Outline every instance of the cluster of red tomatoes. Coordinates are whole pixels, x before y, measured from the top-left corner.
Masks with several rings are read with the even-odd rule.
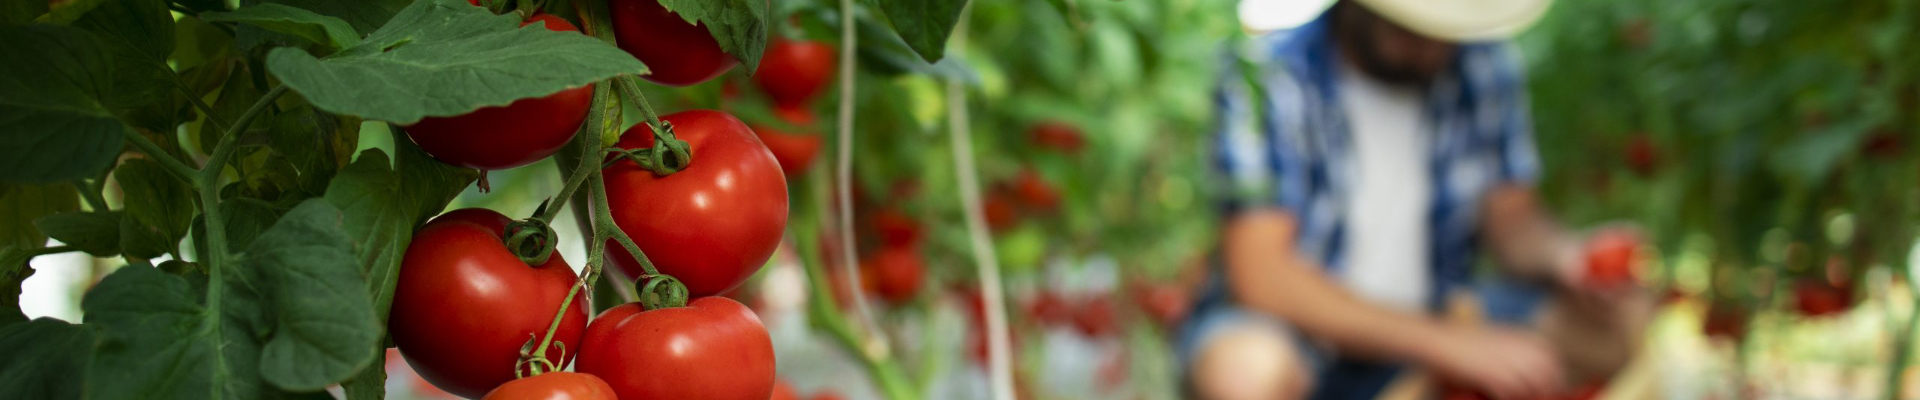
[[[695,155],[685,168],[665,176],[623,160],[602,169],[613,223],[636,242],[658,273],[683,283],[691,300],[683,307],[648,308],[636,303],[614,306],[589,321],[589,300],[574,287],[583,283],[556,250],[541,265],[531,265],[506,247],[510,218],[489,209],[460,209],[439,215],[416,232],[403,258],[388,326],[395,346],[422,378],[441,390],[467,398],[536,399],[645,399],[649,398],[766,399],[775,391],[774,353],[767,330],[751,309],[720,295],[741,284],[767,261],[779,243],[787,221],[786,172],[805,168],[776,156],[785,142],[766,143],[737,118],[721,111],[691,110],[660,117]],[[593,89],[581,87],[456,116],[428,118],[405,128],[407,135],[426,152],[444,163],[486,171],[528,165],[554,154],[572,138],[588,113]],[[689,24],[653,0],[608,0],[618,44],[653,70],[645,79],[667,86],[686,86],[714,78],[737,64],[701,25]],[[809,76],[812,80],[761,78],[759,83],[776,99],[803,100],[819,93],[831,68],[832,49],[817,45],[778,43],[768,50],[760,75]],[[645,268],[619,244],[608,243],[605,258],[629,276],[648,277]],[[653,148],[655,137],[649,124],[637,124],[625,132],[616,146],[626,149]],[[556,16],[535,13],[524,24],[541,23],[553,31],[578,32],[574,25]],[[524,378],[535,359],[545,359],[545,370],[559,371],[571,363],[575,372],[547,372]],[[549,346],[540,345],[551,327]]]

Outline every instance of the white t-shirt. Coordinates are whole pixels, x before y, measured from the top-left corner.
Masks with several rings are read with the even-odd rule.
[[[1352,171],[1347,200],[1346,259],[1339,277],[1346,287],[1361,297],[1376,304],[1414,312],[1424,308],[1431,290],[1430,241],[1427,221],[1433,191],[1429,167],[1432,126],[1425,113],[1423,93],[1419,88],[1390,84],[1371,77],[1342,61],[1337,81],[1340,104],[1345,110],[1351,132]]]

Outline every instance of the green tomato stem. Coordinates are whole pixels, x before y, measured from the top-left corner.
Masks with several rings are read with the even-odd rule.
[[[196,174],[200,171],[182,162],[136,131],[129,129],[123,131],[126,139],[150,158],[160,163],[167,171],[188,182],[197,184],[200,178]]]

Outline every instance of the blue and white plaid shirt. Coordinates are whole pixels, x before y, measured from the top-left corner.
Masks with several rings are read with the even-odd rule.
[[[1337,89],[1338,53],[1330,35],[1326,15],[1297,29],[1260,36],[1225,75],[1216,97],[1218,117],[1213,158],[1227,194],[1221,205],[1228,215],[1248,206],[1276,206],[1293,214],[1299,223],[1297,249],[1332,270],[1339,271],[1349,251],[1394,251],[1390,249],[1350,249],[1345,246],[1346,217],[1359,210],[1345,210],[1355,175],[1350,131]],[[1434,284],[1429,304],[1435,307],[1448,288],[1469,278],[1477,244],[1482,198],[1491,188],[1504,183],[1531,184],[1540,173],[1526,98],[1524,74],[1517,55],[1507,43],[1460,44],[1453,64],[1425,91],[1431,154],[1429,161],[1433,188],[1428,223]]]

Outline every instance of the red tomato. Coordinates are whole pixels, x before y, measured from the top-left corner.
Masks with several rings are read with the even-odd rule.
[[[752,130],[778,161],[783,171],[790,176],[799,175],[809,167],[818,154],[823,144],[823,136],[812,131],[816,118],[809,110],[803,107],[775,106],[775,113],[780,119],[799,128],[799,132],[788,132],[768,126],[753,126]]]
[[[1015,179],[1013,188],[1017,199],[1026,207],[1037,210],[1051,210],[1057,208],[1061,200],[1061,193],[1035,171],[1031,169],[1025,169]]]
[[[765,48],[761,61],[753,78],[758,85],[776,104],[791,106],[802,105],[822,91],[835,73],[836,52],[833,47],[820,42],[800,40],[796,41],[776,39]]]
[[[1131,285],[1132,298],[1138,307],[1154,322],[1163,327],[1171,327],[1183,320],[1189,306],[1190,297],[1183,288],[1175,284],[1138,282]]]
[[[909,215],[896,208],[886,208],[874,212],[871,216],[870,223],[880,238],[884,247],[909,247],[917,245],[922,237],[921,225]]]
[[[1009,199],[1007,194],[996,191],[986,196],[983,200],[982,207],[985,221],[990,231],[999,232],[1014,226],[1017,221],[1013,201]]]
[[[1085,336],[1095,338],[1110,337],[1118,331],[1117,313],[1111,299],[1105,296],[1095,296],[1087,299],[1074,311],[1073,322],[1076,329]]]
[[[500,386],[487,394],[483,400],[619,400],[612,388],[604,381],[590,374],[569,372],[549,372],[539,375],[514,380]]]
[[[619,46],[647,65],[651,73],[642,77],[659,84],[670,86],[690,86],[718,76],[736,64],[735,58],[723,51],[704,24],[690,24],[680,16],[666,9],[655,0],[609,0],[614,31]]]
[[[1901,135],[1888,131],[1876,131],[1862,142],[1862,153],[1871,158],[1882,158],[1889,159],[1898,158],[1908,146]]]
[[[1029,139],[1034,145],[1046,149],[1054,150],[1069,154],[1076,153],[1084,147],[1085,143],[1084,137],[1080,130],[1072,125],[1057,121],[1045,121],[1030,127],[1027,132]]]
[[[1072,319],[1074,314],[1070,305],[1055,292],[1043,289],[1037,292],[1027,305],[1027,314],[1043,326],[1059,326],[1069,323]]]
[[[404,255],[393,298],[389,327],[394,342],[409,364],[427,381],[448,392],[473,399],[514,378],[521,348],[531,339],[544,335],[571,286],[577,284],[577,276],[557,251],[541,266],[529,266],[507,250],[501,239],[509,218],[488,209],[469,208],[449,212],[437,217],[416,232]],[[573,357],[588,319],[584,291],[575,295],[546,354],[560,367]]]
[[[1737,342],[1744,341],[1748,316],[1745,307],[1734,303],[1717,301],[1710,305],[1703,323],[1702,332],[1710,338],[1727,338]]]
[[[799,397],[795,390],[784,380],[776,378],[769,400],[799,400]]]
[[[592,90],[591,85],[567,89],[542,97],[521,99],[504,106],[484,107],[464,115],[445,117],[429,117],[404,128],[407,135],[426,152],[442,162],[462,167],[486,170],[506,169],[530,164],[554,154],[570,140],[585,118],[591,104]],[[523,23],[543,22],[548,30],[578,33],[577,28],[565,20],[551,15],[540,14]]]
[[[661,117],[672,126],[677,138],[687,142],[694,157],[689,167],[663,178],[625,159],[604,170],[610,206],[617,226],[630,235],[661,273],[679,278],[694,297],[721,294],[737,286],[767,263],[781,239],[788,216],[786,181],[776,160],[743,123],[726,113],[708,110],[693,110]],[[648,125],[639,123],[625,133],[617,146],[630,149],[652,147],[654,139]],[[619,244],[609,241],[610,262],[636,277],[645,271]]]
[[[1796,282],[1794,288],[1795,305],[1801,315],[1809,317],[1818,317],[1838,314],[1847,310],[1852,302],[1852,291],[1849,285],[1835,285],[1819,279],[1803,279]]]
[[[576,370],[604,378],[623,399],[767,400],[772,395],[775,379],[775,356],[769,335],[759,318],[747,307],[724,297],[695,298],[688,306],[643,311],[638,303],[625,304],[606,310],[587,328]]]
[[[1648,135],[1644,133],[1636,133],[1628,144],[1626,157],[1630,168],[1637,174],[1643,176],[1651,175],[1657,168],[1659,163],[1659,152]]]
[[[901,304],[912,300],[923,284],[925,267],[917,249],[913,247],[886,247],[870,256],[865,263],[865,272],[872,275],[868,285],[871,291],[878,294],[883,300],[893,304]]]
[[[1589,239],[1586,246],[1586,282],[1592,286],[1607,287],[1629,284],[1635,279],[1634,264],[1641,246],[1639,238],[1633,234],[1620,231],[1601,231]]]

